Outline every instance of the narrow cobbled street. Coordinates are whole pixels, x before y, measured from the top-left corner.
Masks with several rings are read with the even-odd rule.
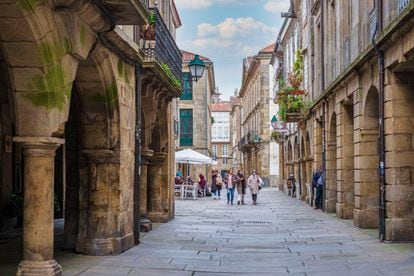
[[[414,275],[414,246],[407,244],[389,244],[381,243],[374,237],[344,221],[338,220],[332,216],[313,209],[303,202],[293,199],[274,189],[268,188],[259,193],[258,206],[253,206],[249,199],[246,205],[226,205],[225,199],[217,200],[204,198],[193,201],[189,200],[178,200],[176,208],[177,215],[175,220],[157,227],[142,239],[142,244],[118,256],[105,257],[80,275],[245,275],[365,275]],[[72,276],[70,268],[63,274]],[[65,271],[65,261],[61,262]]]

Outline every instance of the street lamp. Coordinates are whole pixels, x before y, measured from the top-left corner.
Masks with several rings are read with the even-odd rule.
[[[199,55],[195,55],[194,59],[189,62],[189,66],[190,72],[192,76],[192,79],[197,82],[203,75],[205,67],[205,63],[199,58]]]
[[[274,130],[276,130],[278,127],[278,121],[276,117],[276,115],[273,115],[272,119],[271,120],[271,124]]]

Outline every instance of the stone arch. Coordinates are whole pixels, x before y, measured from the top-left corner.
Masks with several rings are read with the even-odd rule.
[[[288,159],[288,162],[293,162],[293,151],[291,142],[289,139],[288,144],[288,157],[287,155]]]
[[[306,151],[305,138],[303,133],[301,136],[301,141],[300,148],[301,152],[300,157],[300,163],[301,181],[300,180],[301,188],[301,192],[302,190],[301,197],[303,199],[305,199],[307,195],[306,186],[306,184],[308,181],[306,161]]]
[[[305,147],[306,165],[307,175],[308,177],[307,182],[310,183],[312,182],[312,160],[313,162],[312,153],[312,146],[309,131],[306,131],[306,140]]]
[[[66,216],[68,223],[65,228],[68,243],[66,247],[75,248],[79,252],[91,255],[102,255],[122,252],[133,245],[132,218],[133,170],[134,154],[133,150],[134,136],[133,120],[134,116],[134,67],[126,64],[113,53],[98,43],[87,59],[80,62],[74,84],[69,122],[76,120],[80,123],[79,134],[76,138],[79,142],[78,147],[67,153],[68,158],[78,159],[79,171],[67,176],[67,196],[72,198],[72,202],[77,202],[79,211],[68,208]],[[69,124],[67,124],[66,135],[73,132]],[[78,183],[79,193],[72,193]],[[73,141],[68,140],[68,145],[73,145]]]
[[[340,131],[340,138],[338,146],[339,155],[338,158],[340,160],[338,168],[338,188],[336,213],[338,217],[345,219],[349,219],[353,218],[353,212],[355,204],[354,188],[355,184],[354,177],[354,157],[355,153],[354,140],[354,113],[353,109],[352,101],[341,103],[340,107],[341,113],[339,125]]]
[[[379,93],[376,87],[372,86],[368,91],[363,105],[360,138],[358,149],[355,154],[355,197],[354,224],[359,227],[366,228],[378,228],[378,207],[379,201],[378,164],[379,160],[378,153],[378,137],[379,133],[378,122]]]
[[[290,173],[293,173],[293,168],[294,156],[293,149],[291,141],[291,139],[288,140],[287,149],[287,163],[285,176],[288,177]]]
[[[327,170],[326,193],[326,204],[325,204],[327,212],[335,212],[336,208],[337,194],[337,116],[335,112],[333,112],[330,118],[329,125],[329,131],[327,137],[328,141],[327,146]]]
[[[61,137],[68,116],[72,86],[76,73],[79,60],[85,59],[96,39],[95,31],[101,31],[108,28],[108,25],[92,4],[84,0],[74,1],[65,1],[61,0],[51,1],[30,1],[18,0],[13,3],[4,4],[4,8],[8,11],[0,21],[1,47],[11,76],[11,87],[16,123],[16,134],[23,137]]]

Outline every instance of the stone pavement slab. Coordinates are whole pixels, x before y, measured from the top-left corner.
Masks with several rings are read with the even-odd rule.
[[[225,200],[214,200],[210,198],[203,198],[195,200],[176,200],[176,219],[166,224],[155,225],[154,230],[144,235],[139,246],[133,248],[117,256],[95,257],[59,252],[56,257],[64,269],[64,275],[95,275],[190,276],[273,275],[281,276],[286,275],[318,276],[329,275],[340,276],[347,275],[414,275],[414,244],[388,244],[380,242],[365,231],[355,228],[347,221],[339,220],[318,210],[314,210],[303,202],[293,199],[274,189],[266,188],[260,192],[257,207],[252,204],[227,206]]]
[[[390,275],[414,275],[414,247],[402,251],[391,244],[380,243],[377,239],[350,225],[332,216],[311,208],[303,202],[293,199],[274,189],[266,188],[259,195],[259,204],[255,207],[249,201],[247,205],[227,205],[224,200],[213,200],[209,197],[196,200],[176,200],[176,219],[168,223],[160,225],[142,239],[142,244],[118,256],[108,257],[95,266],[79,275],[88,275],[96,269],[100,270],[105,265],[109,271],[120,274],[126,272],[130,275],[198,275],[202,276],[257,275]]]

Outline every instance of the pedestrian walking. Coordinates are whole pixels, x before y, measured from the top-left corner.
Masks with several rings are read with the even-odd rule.
[[[290,181],[290,182],[292,186],[292,192],[291,196],[294,197],[296,197],[296,181],[293,173],[290,173],[290,174],[287,180]]]
[[[316,172],[315,172],[312,183],[315,187],[316,185],[316,192],[315,205],[314,209],[322,209],[323,201],[323,193],[324,177],[324,173],[322,168],[320,168],[320,170]]]
[[[242,170],[238,170],[237,173],[239,180],[237,183],[237,187],[238,201],[238,205],[242,204],[243,206],[244,204],[244,199],[246,192],[246,181],[243,173]]]
[[[223,181],[221,175],[219,174],[217,169],[213,169],[212,174],[211,188],[211,192],[213,195],[213,199],[216,200],[217,198],[220,199],[220,195],[223,183]]]
[[[250,189],[250,192],[252,196],[253,204],[256,205],[257,205],[257,195],[259,191],[260,183],[260,177],[257,175],[255,170],[253,170],[247,181],[247,184]]]
[[[229,204],[233,205],[234,199],[234,192],[237,180],[238,180],[237,176],[233,175],[233,173],[231,169],[229,169],[227,174],[225,178],[225,180],[227,191],[227,204]]]

